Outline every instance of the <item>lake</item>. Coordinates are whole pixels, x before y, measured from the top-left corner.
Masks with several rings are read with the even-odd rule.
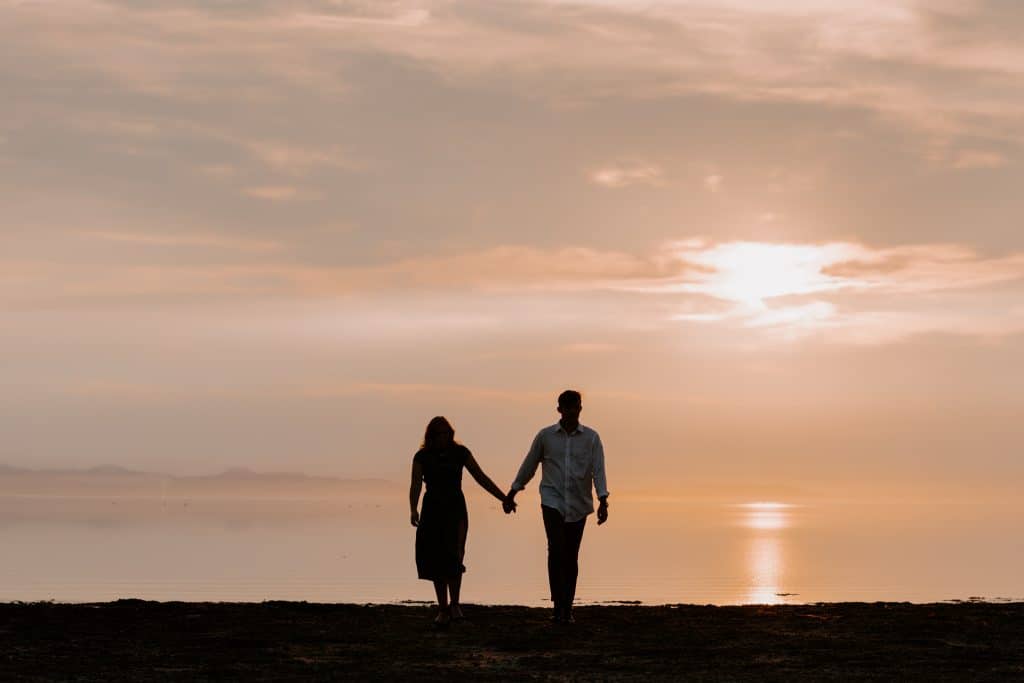
[[[612,500],[611,521],[600,528],[589,519],[583,542],[578,600],[584,603],[614,602],[726,604],[836,601],[1018,600],[1024,599],[1024,509],[1008,504],[705,502],[622,498]],[[104,601],[121,598],[228,601],[303,600],[322,602],[394,602],[433,599],[432,585],[416,579],[413,555],[414,530],[408,523],[406,502],[401,494],[391,498],[358,498],[342,501],[0,497],[0,535],[5,551],[0,573],[0,600]],[[470,497],[470,527],[463,598],[468,603],[546,605],[545,542],[535,490],[520,495],[520,513],[506,517],[494,499]]]

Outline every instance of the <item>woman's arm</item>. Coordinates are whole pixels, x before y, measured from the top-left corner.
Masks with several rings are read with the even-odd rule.
[[[422,465],[418,462],[414,460],[411,472],[411,480],[409,493],[410,513],[410,521],[413,526],[418,526],[419,521],[418,504],[423,482]]]
[[[465,466],[477,483],[504,504],[506,501],[506,496],[501,490],[482,470],[471,454],[468,453]]]

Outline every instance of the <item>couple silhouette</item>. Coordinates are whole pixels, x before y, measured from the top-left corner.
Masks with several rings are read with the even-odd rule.
[[[583,399],[578,391],[566,390],[559,395],[557,403],[560,421],[538,432],[508,492],[504,493],[483,471],[468,448],[455,441],[453,428],[445,417],[434,417],[427,426],[422,446],[413,459],[409,500],[412,526],[416,527],[416,564],[419,578],[434,582],[439,611],[434,623],[441,626],[463,618],[460,597],[468,523],[468,512],[461,486],[463,469],[467,470],[479,485],[500,500],[505,514],[515,513],[517,506],[514,498],[532,480],[539,464],[542,470],[540,488],[542,515],[548,546],[547,565],[554,622],[574,623],[572,608],[578,576],[578,556],[587,517],[594,512],[593,488],[598,494],[597,523],[601,526],[608,518],[608,495],[603,448],[598,432],[579,423]],[[417,510],[423,483],[427,485],[421,509]]]

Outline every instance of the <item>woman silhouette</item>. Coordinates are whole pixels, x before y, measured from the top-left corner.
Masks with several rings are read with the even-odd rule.
[[[427,426],[422,446],[413,458],[410,493],[411,523],[417,528],[415,549],[418,577],[434,583],[439,609],[435,624],[444,626],[451,620],[463,619],[460,601],[462,574],[465,570],[463,563],[468,525],[468,513],[461,485],[463,467],[467,469],[479,485],[504,504],[508,502],[505,495],[481,469],[468,449],[454,440],[454,430],[445,417],[432,418]],[[428,487],[423,498],[422,512],[416,512],[423,482]]]

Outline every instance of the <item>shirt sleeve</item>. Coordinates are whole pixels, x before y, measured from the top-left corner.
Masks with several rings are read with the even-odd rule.
[[[603,445],[599,435],[595,433],[593,445],[593,472],[594,484],[598,497],[602,498],[609,495],[607,487],[607,483]]]
[[[542,436],[543,432],[539,432],[536,436],[511,486],[512,491],[518,492],[524,489],[526,485],[533,477],[542,458],[543,452],[543,441]]]

